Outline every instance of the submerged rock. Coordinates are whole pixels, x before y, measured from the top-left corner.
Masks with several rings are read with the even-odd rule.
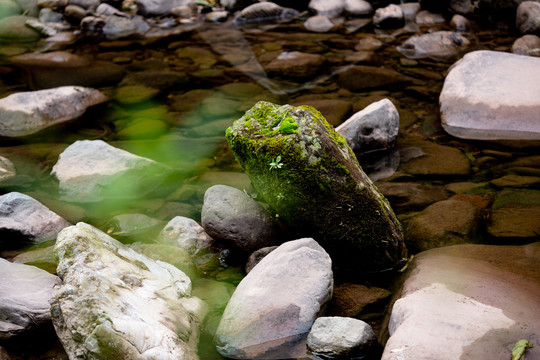
[[[156,188],[170,172],[167,167],[149,159],[135,155],[107,144],[101,140],[80,140],[67,147],[60,155],[58,161],[52,169],[52,173],[58,180],[61,193],[65,199],[74,202],[94,202],[106,199],[132,198],[140,196]]]
[[[29,92],[16,93],[8,96],[0,100],[0,136],[15,137],[26,136],[37,132],[53,125],[73,120],[79,117],[90,107],[107,101],[107,97],[98,90],[88,88],[69,86],[52,89]]]
[[[516,189],[507,189],[498,194],[492,207],[492,213],[488,225],[488,233],[492,236],[499,239],[536,239],[540,233],[540,222],[537,221],[540,217],[540,190]]]
[[[356,113],[342,124],[336,128],[336,131],[346,139],[348,144],[353,151],[360,153],[387,149],[393,147],[397,138],[399,127],[399,114],[393,103],[387,99],[383,99],[368,106],[361,111]]]
[[[316,54],[304,53],[296,51],[284,52],[266,66],[265,69],[269,75],[297,79],[301,79],[310,78],[320,74],[323,67],[326,63],[326,60],[324,56]]]
[[[51,313],[56,331],[70,359],[94,358],[99,359],[198,359],[196,352],[200,324],[204,315],[204,306],[200,299],[191,296],[191,282],[185,274],[170,264],[152,260],[127,247],[90,225],[81,223],[66,229],[60,234],[55,249],[55,256],[58,260],[58,274],[63,282],[55,286],[51,306]]]
[[[259,102],[227,130],[227,140],[237,159],[259,193],[286,224],[288,228],[299,236],[313,236],[330,253],[337,268],[354,271],[384,270],[396,266],[406,254],[401,227],[388,203],[361,169],[354,154],[341,136],[334,131],[318,111],[308,106],[293,107],[289,105],[280,106],[265,102]]]
[[[277,358],[270,355],[268,351],[277,351],[306,336],[313,323],[331,297],[333,282],[330,256],[312,239],[305,238],[285,243],[261,260],[240,283],[227,305],[216,334],[217,349],[223,356],[240,359]]]
[[[234,20],[234,24],[240,26],[254,23],[277,22],[291,20],[300,14],[296,9],[282,7],[272,2],[262,2],[253,4],[245,8],[236,15]]]
[[[398,51],[408,58],[413,59],[417,59],[430,58],[436,60],[445,60],[458,55],[467,48],[470,43],[470,41],[462,35],[458,33],[449,31],[436,31],[436,32],[413,36],[406,40],[402,45],[397,47]]]
[[[443,128],[451,135],[461,138],[483,140],[540,140],[540,100],[537,96],[540,92],[540,59],[495,51],[475,51],[466,55],[452,67],[445,80],[440,97],[441,120]]]
[[[389,325],[390,337],[387,342],[382,359],[386,360],[439,358],[450,359],[484,359],[507,360],[517,339],[528,339],[534,347],[529,349],[526,357],[533,359],[540,357],[540,340],[537,335],[540,331],[540,309],[537,305],[540,301],[540,276],[536,270],[540,257],[540,242],[522,246],[458,245],[428,250],[415,256],[406,280],[393,307]]]
[[[38,330],[46,324],[50,324],[51,316],[49,303],[53,290],[53,286],[58,279],[58,277],[36,267],[17,263],[12,263],[4,259],[0,258],[0,297],[2,300],[0,303],[0,341],[10,340],[35,330]]]
[[[10,247],[19,247],[28,242],[39,243],[55,239],[60,231],[71,224],[36,200],[26,195],[16,192],[11,192],[0,197],[0,235],[1,233],[0,245]]]

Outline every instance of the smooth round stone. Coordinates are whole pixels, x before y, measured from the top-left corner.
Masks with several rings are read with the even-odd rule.
[[[520,55],[529,55],[535,51],[540,49],[540,37],[532,34],[527,34],[515,40],[513,44],[511,49],[512,53]]]
[[[468,29],[470,25],[468,20],[463,16],[458,14],[457,14],[452,17],[450,24],[456,31],[460,32],[464,32]]]
[[[304,23],[304,26],[307,30],[320,33],[324,33],[330,31],[335,26],[334,23],[326,16],[319,15],[308,18]]]
[[[9,42],[33,42],[38,40],[42,37],[40,33],[31,28],[26,25],[26,21],[31,20],[37,20],[36,18],[24,15],[15,15],[4,18],[0,20],[0,41]]]
[[[423,11],[418,12],[415,18],[415,22],[420,25],[429,26],[440,24],[445,22],[447,20],[440,14],[435,14],[430,12],[426,10],[421,10]]]
[[[21,9],[18,4],[10,0],[0,0],[0,19],[16,15],[18,15],[21,13]]]
[[[516,28],[523,34],[540,34],[540,3],[532,1],[525,1],[520,4],[517,9],[516,18]]]
[[[345,0],[344,4],[344,8],[347,13],[354,16],[370,16],[373,12],[373,6],[368,1],[362,0]]]

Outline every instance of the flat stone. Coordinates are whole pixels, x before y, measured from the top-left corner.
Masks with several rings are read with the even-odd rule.
[[[398,146],[402,155],[402,163],[399,167],[404,171],[413,175],[438,176],[465,176],[469,175],[471,170],[469,161],[461,151],[455,148],[434,143],[418,139],[412,139],[408,140],[398,141]],[[404,151],[412,152],[414,150],[418,151],[418,156],[405,160]]]
[[[475,242],[479,237],[480,222],[482,218],[480,208],[470,202],[458,200],[445,200],[433,204],[407,221],[405,228],[406,238],[409,249],[416,251],[422,251],[437,247]]]
[[[58,279],[56,276],[49,273],[36,267],[17,263],[12,263],[2,258],[0,258],[0,296],[2,300],[0,303],[0,341],[10,340],[29,332],[37,330],[51,321],[51,317],[49,303],[53,290],[53,286]]]
[[[416,210],[422,210],[433,203],[439,201],[445,200],[452,196],[450,192],[442,188],[426,186],[418,183],[406,182],[385,182],[376,184],[378,188],[389,201],[393,208],[401,212]]]
[[[58,161],[52,169],[52,173],[59,181],[60,191],[65,198],[72,202],[94,202],[114,198],[132,198],[148,192],[160,185],[163,179],[170,171],[167,167],[147,158],[137,156],[128,152],[114,147],[100,140],[80,140],[67,147],[60,155]]]
[[[512,174],[509,174],[496,179],[491,180],[490,183],[495,186],[503,188],[507,187],[522,188],[529,188],[533,187],[536,188],[540,186],[540,177],[534,176],[528,176]]]
[[[414,79],[408,77],[394,70],[386,68],[372,66],[358,65],[342,72],[338,76],[338,84],[342,87],[351,91],[364,91],[369,89],[382,88],[396,88],[403,87],[414,82]]]
[[[492,207],[492,212],[488,226],[488,233],[495,238],[527,239],[528,238],[533,239],[538,237],[540,233],[540,223],[538,220],[540,217],[540,190],[508,189],[499,193]]]
[[[108,100],[104,94],[97,90],[88,88],[71,86],[67,86],[52,89],[18,93],[12,94],[0,100],[0,136],[17,137],[26,136],[37,132],[53,125],[73,120],[78,118],[90,107],[104,102]]]
[[[464,56],[462,60],[456,63],[446,77],[440,98],[442,127],[451,135],[467,139],[488,140],[540,140],[540,101],[537,95],[540,91],[540,59],[538,58],[493,51],[475,51]]]
[[[330,256],[313,239],[305,238],[285,243],[265,257],[240,283],[227,305],[216,334],[216,345],[219,352],[226,357],[250,359],[268,358],[268,352],[291,344],[306,336],[314,321],[331,297],[333,282]]]
[[[520,339],[528,339],[534,347],[528,349],[526,357],[533,359],[540,358],[540,339],[537,335],[540,331],[540,309],[537,305],[540,300],[540,276],[536,268],[540,258],[540,242],[522,246],[460,245],[429,250],[416,255],[392,310],[389,327],[390,337],[386,344],[382,360],[415,359],[440,359],[442,355],[446,360],[471,359],[508,360],[515,342]]]
[[[284,52],[273,61],[266,66],[265,69],[269,75],[290,78],[301,79],[310,78],[320,74],[322,69],[326,62],[326,60],[324,56],[316,54],[305,53],[295,51],[291,52]]]
[[[70,358],[91,358],[110,359],[114,358],[147,359],[198,359],[196,352],[200,327],[205,311],[201,300],[191,296],[191,281],[185,274],[170,264],[149,259],[88,224],[79,223],[62,231],[57,241],[54,252],[59,263],[58,274],[63,281],[54,287],[51,312],[56,332]]]

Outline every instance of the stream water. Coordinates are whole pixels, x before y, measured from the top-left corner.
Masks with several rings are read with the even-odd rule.
[[[388,97],[399,107],[401,125],[398,143],[421,139],[456,148],[469,158],[471,171],[469,176],[421,173],[412,175],[401,167],[395,150],[359,157],[360,164],[380,182],[387,180],[413,182],[433,188],[446,189],[449,183],[485,183],[504,173],[508,161],[533,156],[536,148],[513,149],[498,144],[467,142],[448,136],[440,126],[438,98],[448,68],[462,54],[443,60],[407,59],[395,49],[413,34],[404,30],[379,30],[369,24],[350,34],[345,29],[321,34],[309,32],[299,23],[264,25],[239,29],[229,22],[224,24],[203,24],[180,34],[150,41],[102,41],[83,39],[62,49],[90,60],[93,67],[57,67],[14,64],[7,55],[0,59],[0,98],[12,93],[65,84],[89,83],[110,97],[111,101],[92,109],[77,121],[48,129],[28,138],[0,138],[0,154],[12,160],[17,168],[17,182],[2,188],[2,193],[17,191],[30,195],[71,222],[85,221],[118,236],[125,242],[144,241],[159,232],[164,224],[174,216],[186,216],[199,221],[204,191],[213,184],[231,185],[254,192],[226,144],[224,133],[226,128],[260,99],[282,104],[308,104],[318,107],[335,127],[370,103]],[[59,194],[57,181],[49,174],[61,152],[74,141],[82,139],[101,139],[114,146],[168,165],[175,171],[157,188],[145,195],[129,194],[126,199],[82,204],[71,202]],[[412,85],[389,84],[379,87],[366,86],[356,89],[347,88],[339,75],[354,65],[384,67],[418,80]],[[484,49],[507,51],[517,36],[507,29],[493,29],[476,24],[465,35],[472,43],[465,51]],[[291,51],[322,55],[326,61],[316,72],[300,69],[303,74],[271,69],[267,66],[282,54]],[[112,221],[114,216],[130,213],[144,214],[161,222],[131,226]],[[241,268],[233,263],[228,269],[217,267],[211,276],[237,284],[242,275]],[[364,279],[336,279],[337,284],[346,281],[390,289],[395,275]],[[362,315],[378,333],[385,305],[384,300]],[[20,358],[37,359],[65,358],[61,351],[44,347],[37,353],[22,353]],[[403,207],[404,197],[388,196],[400,218],[405,219],[420,208]],[[208,339],[203,339],[200,351],[201,359],[219,359]],[[515,243],[515,239],[495,239],[483,230],[479,243]],[[359,51],[355,47],[364,39],[376,39],[375,44]],[[1,47],[4,54],[23,52],[20,47],[7,45]],[[479,196],[489,203],[498,189],[489,189]],[[12,258],[23,250],[15,249],[2,251],[1,257]],[[437,29],[450,30],[449,24],[437,24]],[[434,31],[434,27],[417,29],[421,32]],[[123,82],[115,81],[114,77],[123,77]]]

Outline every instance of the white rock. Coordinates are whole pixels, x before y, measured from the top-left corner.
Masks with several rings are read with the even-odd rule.
[[[504,139],[509,140],[540,140],[540,80],[540,59],[536,58],[492,51],[476,51],[466,55],[452,67],[445,80],[440,97],[440,103],[442,126],[450,134],[454,136],[467,139],[490,140]]]
[[[365,152],[386,149],[394,145],[399,131],[399,114],[393,103],[389,99],[384,99],[371,104],[364,109],[354,114],[342,124],[336,128],[336,131],[342,135],[347,141],[352,150],[356,152]]]
[[[216,334],[217,350],[226,357],[237,356],[252,358],[264,357],[267,351],[284,346],[306,336],[317,316],[331,297],[333,286],[333,281],[330,256],[313,239],[305,238],[284,243],[261,260],[240,283],[227,305]]]
[[[88,107],[107,101],[107,97],[98,90],[77,86],[66,86],[57,88],[28,92],[16,93],[8,96],[0,100],[0,136],[16,137],[29,135],[56,124],[73,120],[79,117],[86,111]]]
[[[50,210],[38,201],[26,195],[16,192],[11,192],[0,197],[0,230],[3,234],[0,243],[9,242],[11,246],[20,244],[13,244],[13,241],[22,237],[27,241],[38,243],[55,239],[60,231],[66,227],[71,226],[69,222]],[[18,234],[12,240],[9,234]]]
[[[520,55],[530,55],[540,51],[540,38],[536,35],[531,34],[527,34],[515,40],[513,44],[511,49],[512,53]]]
[[[368,16],[372,14],[373,12],[373,6],[368,1],[362,0],[345,0],[344,4],[344,8],[346,12],[352,15],[357,16]]]
[[[152,260],[129,248],[89,224],[80,223],[61,231],[54,252],[58,262],[57,272],[63,282],[55,286],[51,303],[51,313],[56,331],[66,351],[71,359],[87,358],[106,359],[153,359],[174,360],[178,359],[197,360],[196,349],[200,324],[205,313],[205,307],[201,300],[191,296],[191,282],[183,272],[168,263]]]
[[[370,325],[358,319],[343,317],[320,317],[314,322],[307,339],[307,345],[310,350],[315,353],[331,357],[339,357],[366,356],[372,351],[377,343],[377,339]]]
[[[413,59],[430,58],[436,60],[445,60],[460,54],[460,52],[466,49],[470,42],[467,38],[458,33],[449,31],[435,31],[435,32],[419,35],[415,35],[406,40],[402,45],[397,47],[398,51],[408,58]]]
[[[52,173],[59,181],[60,190],[64,198],[70,201],[79,202],[93,202],[102,200],[106,198],[130,198],[139,196],[157,187],[168,173],[168,168],[150,159],[138,156],[112,146],[100,140],[80,140],[69,146],[60,154],[59,159],[52,169]]]
[[[33,330],[37,330],[42,325],[51,321],[49,302],[52,295],[53,287],[54,283],[58,280],[58,277],[36,267],[17,263],[12,263],[0,257],[0,296],[2,300],[0,303],[0,341],[8,340],[24,334]]]
[[[198,250],[201,249],[208,248],[214,240],[204,231],[203,227],[194,220],[186,217],[176,216],[167,224],[157,237],[156,242],[163,244],[175,246],[179,247],[187,251],[192,255]]]
[[[387,341],[382,360],[441,359],[449,360],[472,359],[508,360],[513,346],[520,339],[528,339],[534,347],[528,350],[526,358],[535,359],[540,358],[540,339],[537,335],[540,330],[540,309],[537,305],[540,301],[540,277],[534,269],[540,260],[540,242],[522,246],[458,245],[429,250],[416,255],[412,267],[393,307],[389,325],[390,337]]]
[[[403,11],[400,6],[395,4],[391,4],[383,8],[378,8],[375,12],[373,19],[373,24],[380,27],[395,27],[402,26],[404,22],[404,15]]]
[[[187,6],[194,1],[188,0],[135,0],[141,14],[146,15],[166,15],[170,13],[173,8],[184,6]]]
[[[525,1],[520,3],[517,9],[516,16],[516,28],[523,34],[540,34],[540,3],[533,1]]]
[[[317,15],[309,18],[304,22],[304,26],[307,30],[315,32],[324,33],[330,31],[335,25],[328,17],[324,16]]]
[[[333,18],[337,17],[341,14],[344,9],[345,4],[345,0],[311,0],[308,6],[310,10],[321,16],[325,16],[329,18]]]

